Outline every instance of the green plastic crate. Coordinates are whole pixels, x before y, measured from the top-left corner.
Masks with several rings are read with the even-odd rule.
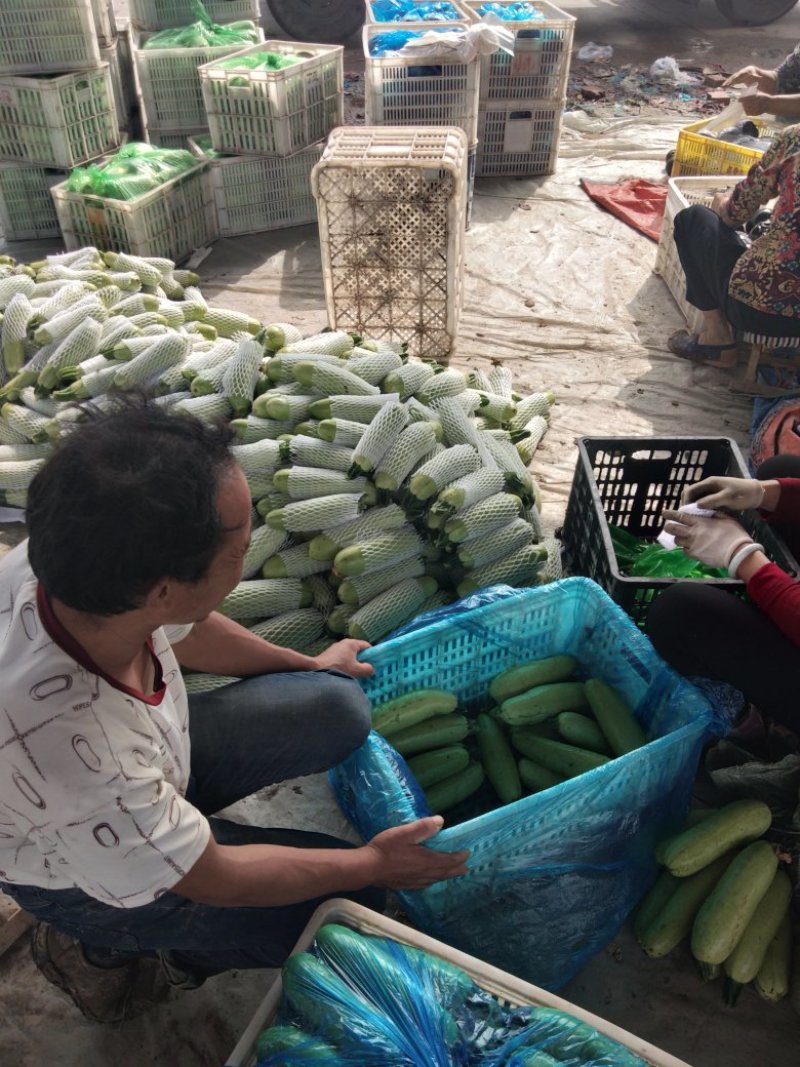
[[[54,72],[60,73],[96,67],[100,60],[99,49],[91,0],[2,0],[0,7],[0,74],[38,74]]]
[[[0,159],[31,162],[50,167],[68,169],[107,153],[119,145],[119,127],[110,64],[105,63],[95,69],[83,72],[38,77],[16,76],[0,77]]]
[[[18,163],[0,162],[0,226],[6,241],[57,238],[60,232],[57,215],[51,192],[52,186],[64,181],[67,176],[66,172]]]

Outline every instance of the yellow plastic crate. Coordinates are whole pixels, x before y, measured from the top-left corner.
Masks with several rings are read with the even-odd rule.
[[[745,175],[753,164],[763,156],[763,152],[704,136],[702,132],[713,120],[705,119],[688,125],[679,132],[671,177],[703,175]],[[760,136],[774,136],[779,132],[778,128],[759,118],[753,118],[753,122],[758,128]]]

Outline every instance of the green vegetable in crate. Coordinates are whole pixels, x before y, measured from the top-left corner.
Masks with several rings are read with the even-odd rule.
[[[596,722],[589,717],[579,713],[567,711],[559,714],[556,718],[558,730],[563,740],[578,747],[587,749],[606,755],[611,755],[611,751],[603,734]]]
[[[477,740],[482,764],[493,788],[503,804],[511,804],[522,796],[522,787],[516,761],[513,753],[502,728],[498,722],[483,712],[477,719]]]
[[[489,686],[489,694],[497,704],[543,684],[565,681],[571,679],[577,667],[577,661],[571,655],[561,654],[531,661],[511,667],[494,677]]]
[[[634,933],[640,944],[645,933],[649,927],[661,914],[680,883],[678,878],[666,870],[661,870],[656,880],[642,899],[634,914]]]
[[[684,877],[693,873],[731,849],[755,840],[763,835],[770,826],[772,818],[769,806],[762,801],[750,799],[733,802],[712,813],[698,824],[671,837],[659,845],[656,854],[657,860],[677,876]]]
[[[470,762],[469,752],[465,746],[460,744],[452,744],[408,758],[408,765],[420,787],[424,790],[464,770]]]
[[[284,1053],[290,1054],[296,1051],[300,1058],[295,1063],[314,1064],[318,1059],[320,1063],[329,1067],[337,1062],[339,1054],[336,1048],[305,1031],[292,1026],[274,1026],[262,1032],[256,1043],[256,1055],[259,1062]]]
[[[676,887],[660,911],[636,937],[640,945],[650,957],[660,957],[667,954],[689,935],[698,912],[735,857],[736,852],[729,852],[687,878],[679,879]]]
[[[589,1024],[555,1008],[536,1006],[531,1009],[531,1015],[536,1025],[535,1040],[542,1050],[554,1056],[560,1061],[612,1065],[616,1067],[647,1067],[646,1062],[614,1040],[600,1033]]]
[[[632,712],[618,694],[601,679],[588,679],[585,685],[586,698],[614,754],[620,756],[637,748],[643,747],[647,742],[647,736]]]
[[[392,746],[405,757],[459,743],[465,739],[470,731],[470,725],[465,715],[452,714],[438,715],[394,733],[390,740]]]
[[[534,762],[566,778],[574,777],[592,770],[609,762],[609,757],[544,737],[539,736],[529,731],[529,727],[512,727],[511,734],[512,745],[523,755]]]
[[[442,814],[467,799],[479,789],[485,778],[485,770],[478,761],[471,761],[465,769],[431,786],[424,791],[426,800],[431,811],[435,814]]]
[[[414,690],[391,699],[373,708],[372,728],[387,738],[398,732],[437,715],[444,715],[455,711],[458,703],[457,697],[448,691],[432,688]]]
[[[452,481],[477,470],[480,464],[480,459],[475,449],[469,445],[457,445],[435,456],[429,460],[413,474],[408,484],[409,495],[419,501],[426,501],[439,492]]]
[[[374,537],[357,544],[350,545],[340,550],[334,557],[334,568],[337,573],[348,578],[363,574],[418,555],[423,550],[423,544],[416,532],[411,527],[395,529],[388,533]]]
[[[777,857],[772,846],[765,841],[755,841],[739,852],[698,912],[692,931],[691,946],[693,955],[703,963],[722,964],[734,949],[772,881],[777,868]]]
[[[561,712],[579,710],[588,706],[583,682],[573,681],[547,683],[536,686],[516,696],[508,698],[501,702],[499,716],[504,722],[514,726],[535,724],[557,715]]]
[[[786,909],[777,932],[768,946],[763,960],[755,980],[755,989],[766,1000],[776,1002],[784,998],[789,992],[792,949],[792,924],[790,910]]]
[[[405,579],[379,594],[355,612],[349,621],[348,630],[349,636],[374,643],[391,631],[406,622],[418,612],[423,602],[437,590],[437,583],[433,578],[427,577]]]
[[[281,508],[269,510],[265,517],[265,523],[273,529],[294,532],[306,532],[317,531],[337,524],[354,520],[358,515],[362,506],[363,494],[357,493],[340,493],[304,500],[291,501]],[[261,501],[257,506],[260,510]]]
[[[547,789],[566,780],[564,776],[557,774],[527,758],[523,758],[518,761],[517,767],[521,783],[527,790],[533,793]]]
[[[727,1003],[734,1004],[742,986],[754,980],[758,974],[770,945],[790,907],[793,888],[791,880],[783,870],[777,870],[771,883],[762,897],[731,954],[724,961],[723,968],[728,980],[725,984],[725,998]]]

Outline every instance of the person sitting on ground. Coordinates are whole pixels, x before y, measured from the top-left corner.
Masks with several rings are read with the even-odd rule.
[[[702,312],[702,324],[696,336],[683,329],[669,337],[668,348],[680,358],[718,368],[731,368],[737,361],[734,330],[746,331],[769,337],[800,337],[800,125],[788,127],[741,180],[728,191],[715,194],[710,208],[695,203],[677,213],[674,224],[674,239],[686,279],[686,300]],[[736,227],[742,225],[773,198],[777,198],[766,230],[749,245]]]
[[[746,114],[751,117],[766,114],[792,119],[800,119],[800,43],[776,69],[769,70],[752,65],[744,67],[732,75],[723,82],[723,88],[740,85],[754,86],[756,91],[741,96],[739,100]]]
[[[34,958],[41,971],[95,1021],[120,1021],[143,1008],[133,1000],[147,985],[141,972],[162,969],[168,983],[188,989],[227,969],[281,967],[320,900],[346,896],[376,910],[385,907],[385,889],[418,889],[465,872],[467,852],[443,853],[423,846],[443,825],[438,816],[389,829],[360,847],[312,830],[261,828],[212,816],[265,786],[331,768],[364,742],[371,726],[371,708],[356,679],[373,673],[357,656],[368,643],[345,638],[313,657],[271,644],[214,610],[241,579],[252,526],[249,484],[230,452],[232,432],[136,398],[102,412],[87,409],[87,419],[63,438],[30,486],[27,513],[29,537],[0,561],[2,715],[0,729],[0,889],[41,921],[34,934]],[[180,666],[243,679],[188,698]]]
[[[659,653],[681,674],[723,681],[735,686],[761,712],[798,733],[800,724],[796,685],[800,670],[800,582],[770,561],[761,547],[731,514],[757,508],[763,518],[773,526],[796,556],[800,547],[800,456],[781,455],[768,458],[759,468],[755,479],[712,477],[687,487],[683,500],[716,511],[713,517],[696,516],[675,511],[664,511],[665,528],[689,557],[722,569],[745,583],[749,601],[702,581],[675,583],[660,593],[649,608],[645,630]]]

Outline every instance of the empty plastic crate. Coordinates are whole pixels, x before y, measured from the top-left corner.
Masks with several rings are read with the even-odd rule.
[[[143,47],[150,34],[133,31],[132,37],[134,61],[144,115],[145,124],[152,130],[159,129],[174,131],[207,128],[208,124],[198,67],[241,50],[241,45],[197,48],[171,48],[147,49]],[[262,41],[264,35],[259,31]]]
[[[226,57],[226,61],[263,52],[303,56],[301,61],[281,70],[264,70],[228,69],[219,62],[206,63],[199,71],[203,97],[214,148],[218,151],[235,154],[290,155],[325,138],[332,129],[343,123],[343,46],[268,40],[261,44],[246,48]]]
[[[366,121],[367,125],[424,126],[458,126],[463,129],[470,144],[478,140],[478,123],[480,64],[479,56],[467,62],[454,58],[428,59],[399,55],[371,55],[371,44],[378,35],[396,31],[391,24],[366,24],[363,29],[365,64],[365,99]],[[462,23],[404,23],[401,30],[422,32],[466,28],[469,24],[466,18]]]
[[[687,125],[679,132],[671,173],[671,177],[698,175],[745,175],[753,164],[762,157],[763,151],[718,140],[703,134],[715,120],[705,119]],[[771,137],[780,132],[780,128],[758,117],[750,119],[757,127],[760,136]]]
[[[207,155],[210,145],[207,138],[198,142],[192,138],[190,145],[195,154],[208,160],[210,181],[214,199],[219,237],[224,237],[316,223],[316,206],[311,190],[310,177],[311,171],[320,158],[324,147],[322,143],[302,150],[294,155],[282,157],[223,156]]]
[[[679,211],[692,204],[710,205],[716,192],[728,192],[742,178],[721,177],[705,177],[671,178],[668,182],[668,189],[660,238],[658,246],[654,271],[662,277],[684,317],[691,332],[698,333],[702,320],[702,313],[686,300],[686,283],[684,271],[679,259],[673,235],[674,219]]]
[[[629,1049],[654,1067],[690,1067],[686,1063],[613,1024],[537,986],[532,985],[473,956],[456,950],[406,925],[345,899],[334,898],[323,903],[315,911],[293,950],[291,955],[311,949],[318,930],[328,923],[343,925],[362,934],[388,939],[402,945],[412,946],[463,970],[483,989],[492,994],[504,1005],[527,1006],[544,1006],[568,1013]],[[283,990],[280,974],[272,984],[236,1046],[225,1062],[225,1067],[256,1067],[256,1045],[259,1035],[266,1027],[273,1025]]]
[[[139,29],[153,30],[191,25],[196,19],[191,0],[129,0],[129,11],[132,24]],[[241,20],[250,20],[258,22],[260,18],[260,0],[204,0],[204,5],[213,22],[223,24]]]
[[[95,67],[100,62],[99,47],[92,8],[92,0],[4,0],[0,6],[0,74],[38,74],[54,72],[60,73]]]
[[[57,216],[51,193],[52,186],[64,181],[68,175],[64,171],[47,169],[29,164],[0,162],[0,227],[7,241],[57,238],[60,232]]]
[[[123,251],[136,255],[165,257],[179,262],[188,257],[194,249],[205,245],[216,237],[214,212],[207,179],[206,164],[200,160],[197,166],[148,193],[128,201],[117,200],[68,191],[64,185],[55,186],[52,191],[60,225],[67,251],[91,245],[104,250]]]
[[[101,49],[112,46],[116,38],[117,31],[115,15],[113,7],[112,0],[91,0],[96,33]]]
[[[527,102],[491,100],[483,102],[479,117],[479,132],[476,176],[526,176],[551,174],[555,171],[564,106],[564,99],[531,100]]]
[[[644,635],[598,585],[584,578],[570,578],[538,588],[521,590],[508,597],[431,624],[367,650],[361,657],[372,664],[376,673],[361,682],[372,706],[419,688],[438,687],[456,694],[460,710],[471,717],[488,706],[488,684],[501,670],[528,661],[566,652],[577,659],[582,677],[600,677],[623,697],[651,738],[646,745],[579,776],[476,817],[469,801],[448,813],[446,826],[431,842],[440,851],[471,850],[467,875],[399,896],[412,923],[432,936],[546,988],[559,988],[610,941],[655,876],[654,844],[680,821],[689,804],[700,752],[716,726],[714,712],[701,693],[667,666]],[[329,773],[337,800],[364,840],[425,812],[415,782],[389,746],[374,736]]]
[[[323,272],[329,321],[335,329],[356,330],[375,338],[407,342],[411,353],[434,359],[448,354],[453,346],[462,305],[468,145],[461,129],[431,128],[345,127],[333,130],[321,160],[312,173],[312,190],[317,202]]]
[[[570,493],[562,535],[565,565],[570,573],[593,578],[639,625],[643,624],[650,604],[662,590],[687,579],[627,577],[619,570],[608,524],[623,527],[628,533],[653,542],[663,527],[662,511],[679,507],[684,487],[709,476],[750,477],[743,458],[735,442],[728,438],[677,437],[673,438],[581,438],[578,442],[578,459]],[[798,575],[798,565],[782,540],[755,512],[745,512],[741,520],[754,539],[764,545],[766,555],[790,574]],[[744,594],[744,583],[730,579],[696,579],[738,595]]]
[[[49,75],[40,77],[14,76],[0,77],[0,159],[26,161],[51,167],[67,169],[107,153],[119,144],[119,127],[112,82],[110,65],[106,63],[94,70],[57,76]]]
[[[542,17],[528,20],[504,19],[504,28],[513,32],[515,38],[513,56],[502,49],[481,58],[481,77],[480,94],[483,107],[487,100],[509,100],[526,101],[539,98],[564,97],[566,90],[576,19],[545,0],[536,0],[531,5]],[[461,6],[466,9],[474,19],[480,20],[480,10],[484,5],[484,0],[460,0]],[[492,5],[511,8],[516,4],[516,0],[499,0]]]

